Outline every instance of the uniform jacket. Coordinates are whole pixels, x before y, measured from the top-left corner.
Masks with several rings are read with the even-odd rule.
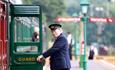
[[[51,70],[57,70],[66,68],[70,68],[71,67],[70,63],[69,52],[68,47],[68,43],[66,37],[62,34],[61,33],[59,37],[58,35],[58,37],[55,41],[52,47],[53,48],[51,48],[47,51],[44,53],[43,54],[43,55],[45,58],[49,56],[50,56],[50,66]]]

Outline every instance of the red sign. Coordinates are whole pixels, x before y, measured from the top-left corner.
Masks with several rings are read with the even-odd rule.
[[[55,20],[58,22],[80,22],[81,20],[81,18],[79,17],[70,17],[62,18],[64,17],[59,17]],[[94,17],[90,17],[89,20],[89,22],[99,22],[108,23],[106,22],[111,23],[113,22],[113,18],[102,18]]]
[[[65,18],[60,17],[55,20],[58,22],[80,22],[81,20],[82,19],[78,17],[78,18],[75,17],[71,18],[69,17]]]
[[[107,18],[107,20],[110,24],[111,23],[114,21],[113,18]]]
[[[89,20],[89,22],[101,22],[108,23],[106,22],[111,23],[113,22],[113,19],[111,18],[96,18],[90,17]]]

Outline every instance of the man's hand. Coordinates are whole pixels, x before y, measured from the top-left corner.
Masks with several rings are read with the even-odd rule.
[[[45,61],[45,57],[44,59],[43,55],[41,55],[37,57],[37,61],[40,62],[44,62]]]

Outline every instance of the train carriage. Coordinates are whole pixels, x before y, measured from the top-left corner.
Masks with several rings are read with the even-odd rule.
[[[41,64],[36,61],[36,57],[41,54],[42,50],[42,32],[41,13],[40,8],[39,6],[27,5],[14,5],[11,3],[13,1],[11,0],[0,0],[0,70],[18,70],[19,69],[23,70],[27,69],[30,70],[32,69],[37,70],[35,69],[42,70],[43,68],[43,64]],[[20,12],[16,13],[14,9],[12,11],[12,8],[14,8],[19,11],[16,7],[23,8],[27,9],[25,10],[30,10],[29,12],[19,15]],[[32,38],[35,31],[36,33],[37,31],[38,35],[36,38],[38,38],[37,40],[33,41]],[[7,1],[12,1],[10,2]],[[31,10],[32,9],[34,10]],[[23,13],[23,10],[22,11]]]
[[[6,4],[8,4],[4,1],[0,1],[0,70],[7,70],[8,63],[7,58],[7,45],[8,41],[7,36],[7,8],[6,10],[7,6]]]

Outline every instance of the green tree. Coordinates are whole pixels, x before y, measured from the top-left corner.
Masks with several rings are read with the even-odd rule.
[[[64,1],[62,0],[23,0],[23,3],[26,4],[40,5],[42,9],[43,17],[44,17],[47,19],[44,20],[44,18],[43,19],[44,21],[48,20],[46,21],[50,22],[54,22],[56,18],[56,17],[64,15],[62,14],[64,13],[65,15],[64,11],[65,13],[65,8]]]
[[[33,4],[38,5],[40,5],[42,8],[42,10],[47,19],[48,23],[49,21],[54,22],[56,18],[56,17],[61,16],[65,9],[65,7],[63,1],[64,0],[34,0],[33,3]]]
[[[115,24],[106,24],[105,30],[103,34],[105,37],[105,41],[104,39],[105,43],[106,44],[110,44],[114,45],[115,48],[115,42],[114,44],[115,40]]]
[[[32,4],[32,0],[22,0],[24,4]]]

